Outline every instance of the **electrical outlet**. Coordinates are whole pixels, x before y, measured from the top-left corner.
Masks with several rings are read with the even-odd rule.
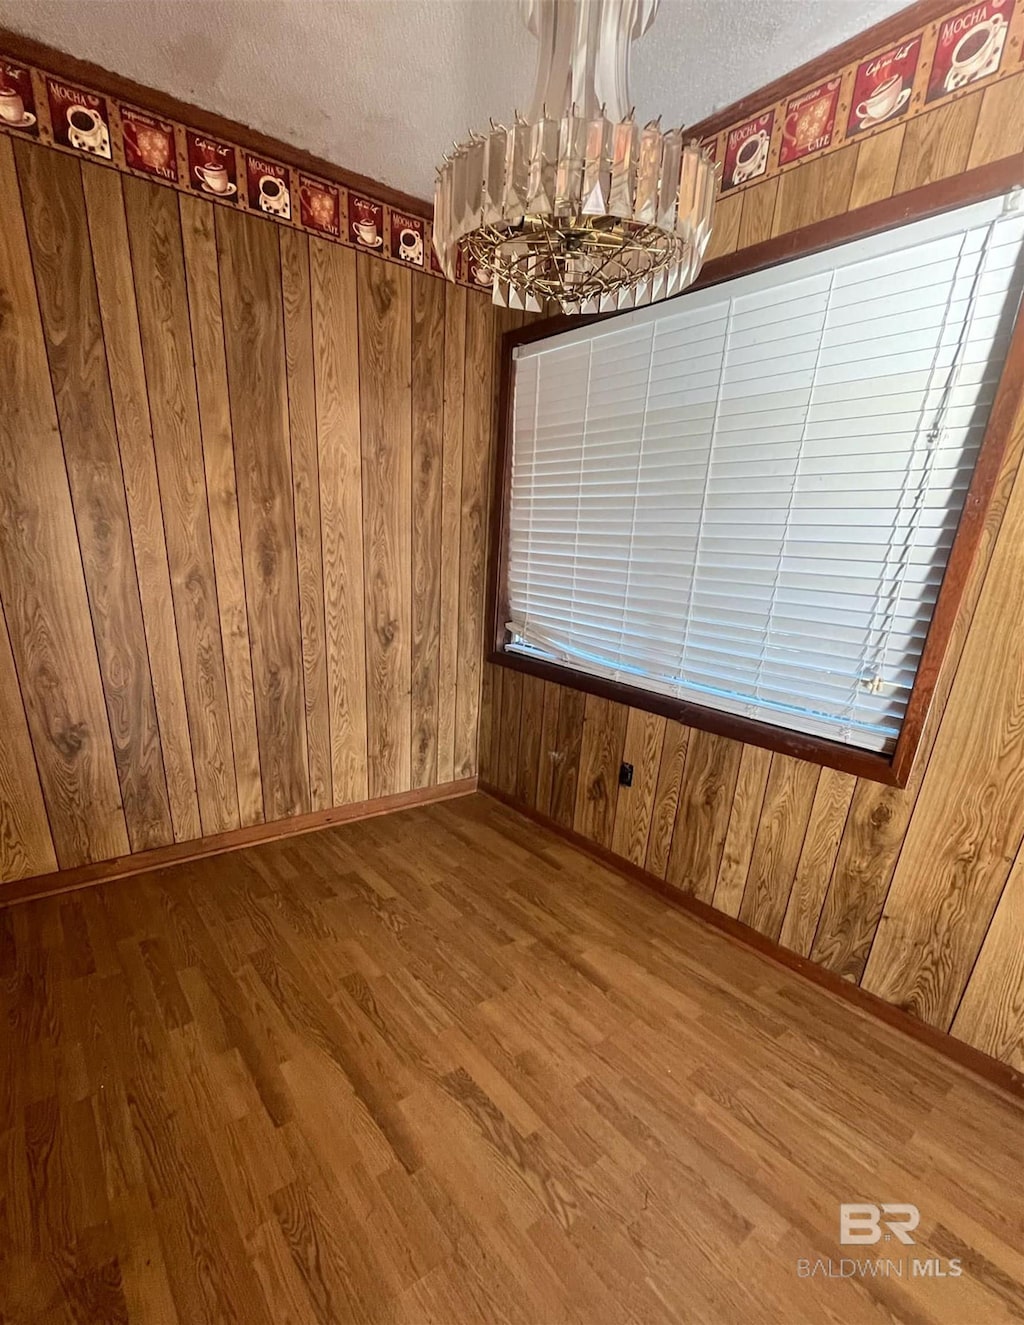
[[[622,762],[620,766],[619,779],[619,785],[627,787],[631,787],[633,782],[634,766],[630,763]]]

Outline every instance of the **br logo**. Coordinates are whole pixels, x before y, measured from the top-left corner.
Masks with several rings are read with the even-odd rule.
[[[841,1245],[864,1244],[875,1244],[883,1239],[887,1241],[894,1235],[902,1244],[913,1245],[914,1241],[910,1234],[918,1225],[920,1217],[918,1208],[911,1204],[895,1203],[869,1204],[844,1203],[840,1205],[840,1241]]]

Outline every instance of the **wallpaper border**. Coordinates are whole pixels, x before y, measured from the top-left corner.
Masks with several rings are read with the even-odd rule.
[[[103,80],[114,89],[118,76],[75,81],[58,72],[67,57],[53,51],[52,67],[5,51],[23,40],[0,32],[0,130],[187,193],[197,193],[219,205],[254,211],[275,222],[445,279],[433,252],[430,220],[387,199],[390,189],[355,187],[246,145],[228,132],[218,136],[157,108],[164,95],[128,97],[97,89]],[[765,90],[782,94],[700,140],[721,165],[720,196],[741,192],[807,162],[868,139],[1019,72],[1024,62],[1024,0],[982,0],[912,24],[895,40],[892,21],[865,32],[835,51],[836,57],[855,51],[840,67],[830,70],[828,53],[805,68],[815,76],[802,86],[788,78]],[[488,294],[488,279],[472,260],[460,254],[456,283]],[[734,109],[756,104],[756,93]],[[281,156],[294,155],[281,143]]]
[[[236,141],[231,133],[212,133],[146,104],[146,97],[128,98],[64,76],[43,65],[9,54],[0,34],[0,132],[41,145],[224,206],[252,212],[280,224],[446,280],[433,252],[431,222],[411,209],[403,209],[382,197],[391,190],[359,189]],[[456,283],[490,295],[489,280],[478,281],[476,264],[460,257]],[[291,155],[281,143],[281,157]]]
[[[765,99],[760,110],[742,114],[699,140],[722,166],[720,196],[735,194],[854,143],[859,143],[1019,73],[1024,63],[1024,0],[982,0],[975,4],[954,6],[931,20],[909,25],[902,36],[879,43],[872,41],[873,29],[861,33],[859,51],[837,68],[828,69],[828,54],[812,64],[815,76],[807,82],[785,81],[785,91],[775,100]],[[753,150],[744,148],[748,139],[758,144]],[[720,117],[716,114],[701,123],[712,124]],[[779,91],[779,83],[765,91]],[[742,102],[747,107],[757,97]]]

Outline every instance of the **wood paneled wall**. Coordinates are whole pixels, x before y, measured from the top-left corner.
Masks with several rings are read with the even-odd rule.
[[[1013,428],[993,507],[909,785],[899,790],[732,741],[502,668],[488,665],[484,679],[481,776],[505,792],[783,945],[1019,1069],[1024,1069],[1024,630],[1024,476],[1017,477],[1024,441],[1024,415]],[[1024,151],[1024,73],[720,202],[711,253],[719,256],[909,189]],[[616,785],[621,760],[634,763],[634,785],[628,789]]]
[[[496,319],[487,297],[283,227],[37,146],[0,137],[0,690],[0,883],[471,776],[476,773]]]

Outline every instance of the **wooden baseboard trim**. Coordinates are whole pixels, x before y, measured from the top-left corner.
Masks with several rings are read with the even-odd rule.
[[[473,793],[478,787],[475,777],[318,811],[282,820],[260,824],[53,873],[37,876],[0,886],[0,909],[23,901],[66,892],[251,846],[318,831],[345,823],[375,817],[418,806],[454,799]]]
[[[479,790],[569,842],[578,849],[627,878],[651,890],[673,906],[703,921],[735,942],[800,975],[822,989],[936,1051],[952,1062],[1019,1099],[1024,1099],[1024,1075],[1007,1064],[944,1032],[770,939],[740,921],[683,892],[657,876],[522,803],[488,782],[480,781]]]

